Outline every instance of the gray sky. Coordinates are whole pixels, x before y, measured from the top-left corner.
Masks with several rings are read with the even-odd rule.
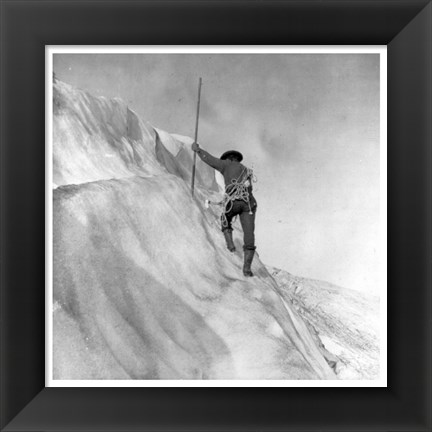
[[[253,168],[258,179],[255,188],[258,205],[256,236],[258,251],[263,262],[286,270],[296,275],[325,280],[349,288],[378,293],[379,261],[379,54],[142,54],[55,54],[54,69],[59,79],[97,95],[122,98],[138,114],[153,125],[169,132],[192,136],[194,132],[198,78],[203,77],[199,132],[199,141],[202,147],[217,156],[228,149],[239,149],[244,155],[244,164]]]

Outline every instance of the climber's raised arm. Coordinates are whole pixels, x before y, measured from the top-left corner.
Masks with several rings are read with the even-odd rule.
[[[196,152],[200,158],[202,160],[207,164],[213,168],[221,172],[223,172],[223,171],[227,164],[227,160],[222,160],[213,156],[209,153],[201,148],[200,147],[197,143],[193,143],[191,149]]]

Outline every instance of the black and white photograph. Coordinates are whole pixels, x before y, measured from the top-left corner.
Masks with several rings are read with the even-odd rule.
[[[47,290],[47,386],[358,386],[383,387],[387,386],[386,305],[387,294],[386,179],[386,47],[358,47],[76,47],[52,45],[46,49],[46,69],[49,280]]]

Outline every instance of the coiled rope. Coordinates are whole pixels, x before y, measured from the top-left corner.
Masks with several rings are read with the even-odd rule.
[[[252,169],[245,167],[240,175],[237,179],[232,179],[231,183],[225,188],[226,191],[223,198],[220,202],[212,202],[208,200],[206,201],[206,205],[211,204],[221,205],[223,209],[221,216],[222,227],[227,227],[228,225],[226,214],[232,210],[234,201],[237,200],[241,200],[247,203],[249,207],[249,214],[253,214],[251,209],[249,193],[248,189],[252,182],[256,182],[257,180],[253,173]]]

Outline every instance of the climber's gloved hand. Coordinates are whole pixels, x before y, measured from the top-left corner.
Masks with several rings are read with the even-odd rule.
[[[195,142],[194,142],[191,147],[192,151],[196,152],[200,149],[199,145]]]

